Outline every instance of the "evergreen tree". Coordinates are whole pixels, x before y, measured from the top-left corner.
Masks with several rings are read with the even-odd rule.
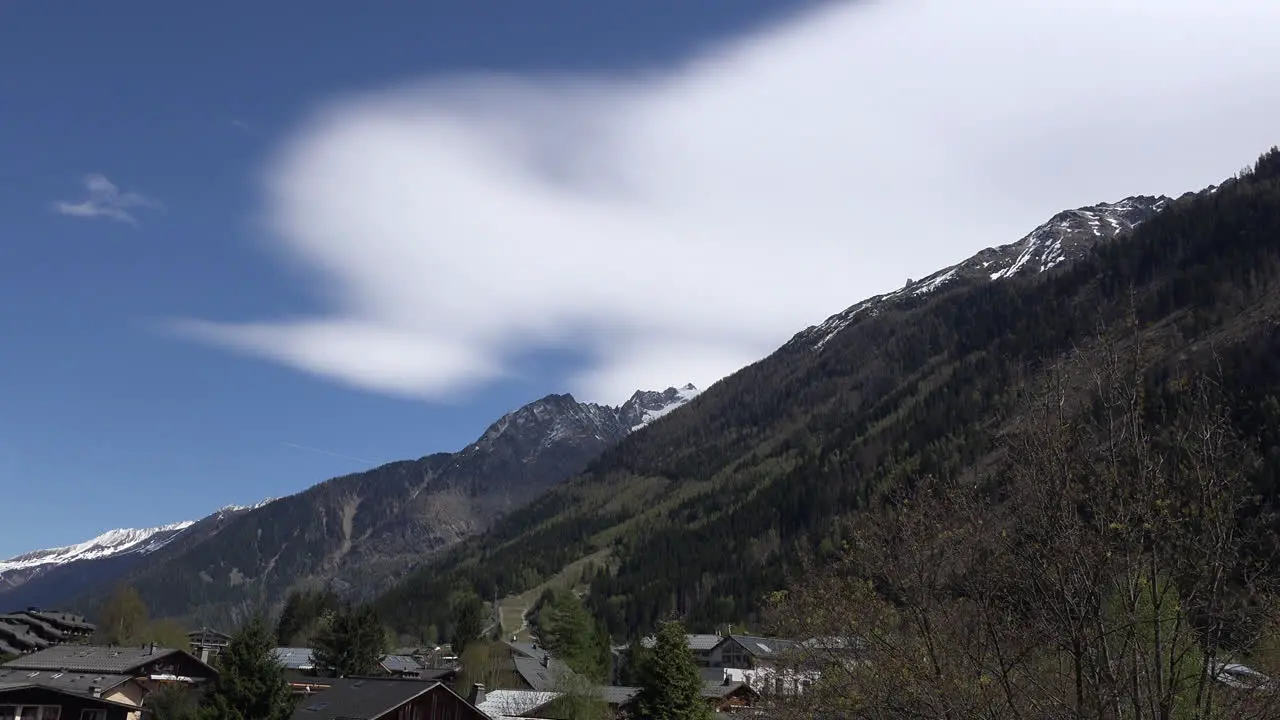
[[[637,699],[639,716],[652,720],[710,720],[710,707],[701,699],[702,678],[688,645],[684,628],[678,621],[665,622],[657,633],[655,645],[641,672],[641,691]]]
[[[539,641],[575,672],[595,682],[605,682],[608,677],[611,661],[608,635],[575,594],[570,591],[546,594],[534,622]]]
[[[630,686],[637,686],[641,684],[645,665],[649,656],[649,651],[643,646],[641,638],[637,636],[630,641],[621,659],[617,681],[619,685]]]
[[[274,638],[263,618],[255,615],[233,638],[218,659],[219,676],[212,691],[207,695],[199,713],[200,720],[287,720],[293,712],[294,704],[282,667],[274,655]]]
[[[386,650],[386,634],[375,610],[369,605],[354,607],[348,604],[340,608],[334,615],[328,626],[315,640],[312,653],[313,662],[316,667],[338,677],[373,674],[378,671],[381,659]]]
[[[455,603],[455,617],[454,634],[452,640],[452,647],[455,654],[461,654],[469,644],[479,639],[483,633],[484,611],[480,600],[473,596],[467,596]]]

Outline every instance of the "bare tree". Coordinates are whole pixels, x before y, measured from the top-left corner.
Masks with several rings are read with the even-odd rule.
[[[795,670],[820,668],[823,676],[803,695],[774,699],[776,714],[803,717],[1263,718],[1280,716],[1275,688],[1234,665],[1271,645],[1278,619],[1271,580],[1274,568],[1257,538],[1267,527],[1248,484],[1257,456],[1234,434],[1227,408],[1211,373],[1187,373],[1154,385],[1137,332],[1126,345],[1106,341],[1068,366],[1051,370],[1028,410],[1004,441],[1001,468],[977,482],[923,478],[879,511],[859,518],[839,559],[828,567],[806,567],[799,583],[772,603],[778,632],[801,638],[847,638],[847,642],[802,644],[791,660]]]

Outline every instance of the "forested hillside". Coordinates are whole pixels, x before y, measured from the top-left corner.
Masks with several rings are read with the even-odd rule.
[[[1004,460],[997,448],[1001,434],[1018,426],[1028,397],[1051,364],[1080,368],[1102,339],[1142,335],[1149,382],[1171,375],[1179,365],[1206,363],[1222,366],[1234,428],[1264,460],[1248,479],[1268,504],[1280,490],[1280,325],[1280,152],[1272,150],[1252,170],[1215,188],[1171,202],[1130,234],[1036,277],[958,279],[935,294],[908,295],[855,318],[817,350],[810,332],[705,391],[695,402],[622,442],[591,465],[587,472],[505,518],[487,535],[456,547],[382,598],[381,611],[405,633],[447,627],[448,596],[465,589],[486,598],[535,588],[573,561],[589,557],[589,602],[616,637],[629,636],[676,612],[703,629],[723,621],[752,621],[766,593],[783,586],[801,558],[828,553],[840,544],[841,519],[877,506],[894,490],[924,475],[947,479],[986,476]]]

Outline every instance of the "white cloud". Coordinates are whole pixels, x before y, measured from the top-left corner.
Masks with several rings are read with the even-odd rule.
[[[580,348],[589,359],[572,390],[591,399],[617,401],[634,389],[693,381],[701,387],[766,354],[795,332],[853,303],[989,246],[1013,241],[1058,209],[1141,193],[1177,193],[1219,181],[1277,142],[1280,64],[1280,2],[1245,0],[903,0],[832,6],[728,44],[669,73],[629,77],[457,76],[337,99],[314,114],[274,155],[264,186],[273,236],[285,254],[315,275],[328,307],[314,317],[238,324],[199,322],[186,327],[213,342],[372,391],[435,398],[503,376],[518,353],[540,347]]]
[[[133,208],[149,208],[158,207],[158,202],[141,194],[133,192],[121,192],[115,184],[101,174],[89,174],[83,178],[83,183],[88,193],[88,197],[80,202],[58,201],[53,204],[54,211],[64,215],[89,218],[107,218],[130,224],[137,224],[136,218],[128,211]]]

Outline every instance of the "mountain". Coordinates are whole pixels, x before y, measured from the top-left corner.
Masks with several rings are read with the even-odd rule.
[[[184,521],[146,529],[119,529],[109,531],[87,541],[69,546],[29,552],[0,562],[0,606],[16,609],[34,606],[54,608],[89,588],[109,586],[143,562],[158,562],[214,535],[234,517],[266,504],[269,500],[254,506],[227,506],[198,521]]]
[[[890,492],[922,476],[983,478],[1002,466],[1000,435],[1017,424],[1029,392],[1046,380],[1049,366],[1062,366],[1078,394],[1089,393],[1087,369],[1104,337],[1123,342],[1136,327],[1142,331],[1151,402],[1163,398],[1167,381],[1184,367],[1221,367],[1238,430],[1265,460],[1255,482],[1259,496],[1274,505],[1280,489],[1280,331],[1280,149],[1263,156],[1252,172],[1180,198],[1135,198],[1061,213],[1014,244],[990,249],[906,288],[859,303],[798,335],[774,353],[717,383],[686,408],[617,444],[579,475],[502,519],[488,533],[452,548],[378,600],[379,611],[402,632],[448,625],[448,594],[464,588],[485,597],[531,593],[553,582],[581,583],[592,608],[617,638],[629,637],[675,612],[697,629],[754,621],[762,596],[784,587],[800,556],[829,553],[842,544],[841,521],[882,506]]]
[[[811,343],[817,350],[862,314],[879,312],[885,305],[936,292],[950,284],[1000,280],[1033,275],[1049,271],[1063,263],[1077,262],[1099,243],[1112,240],[1132,230],[1173,201],[1169,197],[1135,196],[1113,203],[1105,203],[1060,212],[1015,243],[985,249],[963,262],[940,270],[919,281],[910,281],[900,290],[867,299],[827,319],[824,323],[801,332],[792,341],[799,343]]]
[[[551,394],[501,417],[475,441],[457,453],[439,453],[329,480],[303,492],[242,511],[220,531],[153,562],[135,562],[126,577],[142,595],[153,615],[180,618],[195,624],[229,625],[261,606],[272,608],[294,587],[327,587],[347,596],[364,597],[383,590],[434,553],[487,529],[494,521],[583,469],[594,459],[637,428],[646,426],[698,395],[691,385],[659,392],[641,391],[619,407],[579,402],[569,394]],[[79,608],[91,611],[106,589],[98,586],[76,601]]]

